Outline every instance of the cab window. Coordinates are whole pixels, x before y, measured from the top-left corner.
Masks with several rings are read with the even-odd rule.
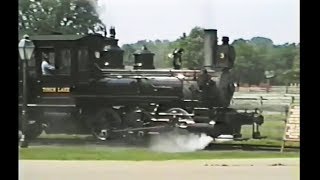
[[[53,49],[42,49],[40,55],[41,59],[41,68],[42,75],[70,75],[71,71],[71,50],[69,49],[57,49],[51,48]],[[42,64],[46,64],[44,67]],[[44,68],[46,67],[51,67],[49,68]]]
[[[69,49],[61,49],[59,53],[60,53],[60,57],[59,61],[56,62],[57,71],[56,74],[59,75],[70,75],[71,69],[71,50]]]
[[[86,48],[80,48],[78,51],[78,71],[80,72],[87,71],[88,69],[88,62],[89,58],[88,53],[88,49]]]

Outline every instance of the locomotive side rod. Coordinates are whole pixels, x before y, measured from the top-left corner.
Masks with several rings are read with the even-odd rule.
[[[164,126],[156,126],[148,127],[134,128],[130,128],[115,130],[111,130],[111,132],[116,133],[124,132],[135,131],[139,131],[148,130],[159,129],[157,130],[162,129],[169,128],[173,128],[172,126],[166,125]]]

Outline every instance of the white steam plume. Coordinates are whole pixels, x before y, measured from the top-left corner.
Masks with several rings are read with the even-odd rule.
[[[114,26],[113,21],[115,20],[112,18],[112,14],[109,12],[109,8],[110,10],[112,5],[111,6],[110,0],[87,0],[95,9],[97,13],[98,14],[101,21],[107,26]]]
[[[204,134],[199,134],[199,135],[191,133],[186,133],[182,134],[175,131],[173,132],[165,133],[151,138],[150,145],[150,149],[154,151],[163,152],[192,152],[203,149],[213,141],[213,138]]]

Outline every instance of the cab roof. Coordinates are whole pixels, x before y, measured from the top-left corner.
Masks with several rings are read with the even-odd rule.
[[[41,40],[46,41],[51,41],[49,40],[57,41],[61,40],[62,41],[72,41],[81,39],[85,37],[86,37],[91,35],[32,35],[34,36],[30,36],[30,40],[43,41]]]

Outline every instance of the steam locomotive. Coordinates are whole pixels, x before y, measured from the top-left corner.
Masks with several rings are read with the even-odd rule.
[[[196,133],[204,133],[214,138],[227,134],[236,137],[241,137],[241,125],[254,125],[253,138],[260,138],[259,126],[264,123],[263,117],[258,111],[250,112],[242,112],[228,107],[235,91],[234,83],[230,71],[232,70],[235,58],[235,53],[233,47],[227,44],[217,45],[217,29],[205,29],[204,46],[205,57],[201,69],[156,69],[153,62],[154,54],[145,47],[134,52],[134,67],[123,66],[123,51],[118,45],[118,41],[115,37],[115,29],[111,28],[109,37],[98,34],[78,35],[36,35],[30,37],[35,46],[33,57],[28,63],[26,97],[22,96],[22,75],[21,60],[19,66],[19,128],[24,127],[25,135],[28,139],[36,138],[44,131],[48,134],[91,134],[96,138],[100,140],[132,136],[142,137],[151,134],[158,134],[164,131],[177,128]],[[51,75],[42,74],[41,63],[45,57],[55,68]],[[22,124],[21,117],[23,101],[27,103],[27,120]]]

